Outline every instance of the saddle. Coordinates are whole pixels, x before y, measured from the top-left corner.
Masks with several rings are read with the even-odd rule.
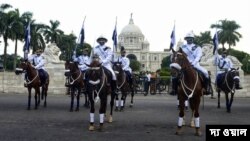
[[[42,69],[40,69],[39,71],[38,69],[39,75],[39,77],[41,82],[41,86],[45,84],[47,79],[48,79],[48,72]]]
[[[101,68],[103,69],[105,74],[106,74],[107,80],[107,86],[110,86],[111,85],[112,75],[112,74],[107,68],[103,67]]]

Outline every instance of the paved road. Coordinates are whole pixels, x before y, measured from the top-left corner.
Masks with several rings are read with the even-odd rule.
[[[3,94],[0,94],[0,141],[81,141],[205,141],[205,124],[249,124],[250,110],[250,98],[236,98],[233,104],[232,113],[226,113],[224,99],[222,99],[222,106],[221,110],[216,108],[217,99],[210,99],[209,97],[205,97],[204,109],[200,108],[202,137],[194,136],[194,129],[186,126],[183,129],[183,133],[178,136],[174,135],[177,122],[178,112],[176,108],[176,97],[164,94],[160,95],[159,94],[146,96],[139,94],[135,96],[135,103],[133,108],[126,107],[125,112],[114,112],[114,123],[105,123],[104,131],[100,132],[96,131],[92,132],[88,131],[89,115],[89,110],[82,106],[79,112],[69,112],[69,106],[70,98],[65,95],[49,95],[48,100],[48,107],[46,108],[41,107],[37,110],[26,111],[27,97],[25,94],[14,94],[7,93]],[[187,112],[186,120],[190,120],[190,112]],[[96,113],[96,122],[99,116]]]

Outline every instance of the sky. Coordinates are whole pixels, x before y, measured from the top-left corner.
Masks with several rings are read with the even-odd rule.
[[[243,36],[234,48],[238,50],[250,53],[248,45],[250,37],[250,15],[249,0],[148,0],[144,1],[140,0],[59,0],[1,0],[0,4],[6,3],[11,4],[14,8],[18,8],[21,13],[28,11],[33,12],[33,17],[37,23],[43,23],[49,25],[50,20],[56,20],[60,21],[59,29],[63,30],[66,34],[74,33],[78,37],[85,15],[86,17],[84,25],[85,31],[85,42],[86,42],[93,46],[97,45],[96,40],[101,34],[108,39],[107,45],[112,47],[112,33],[115,26],[116,16],[117,18],[117,30],[118,36],[126,24],[127,26],[132,12],[133,14],[134,24],[138,26],[150,44],[150,51],[162,51],[169,48],[170,42],[170,35],[175,24],[176,42],[183,39],[188,32],[193,31],[197,35],[205,31],[211,31],[212,38],[216,30],[210,28],[210,24],[215,24],[224,19],[237,21],[235,22],[242,27],[237,31]],[[8,53],[14,53],[14,44],[9,40]],[[18,55],[23,55],[22,49],[23,43],[19,43],[18,50]],[[2,55],[4,46],[2,37],[1,36],[0,53]]]

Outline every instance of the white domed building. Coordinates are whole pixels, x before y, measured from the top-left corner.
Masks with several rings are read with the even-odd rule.
[[[144,71],[156,71],[156,70],[161,68],[161,65],[163,58],[170,55],[170,53],[168,50],[160,52],[161,51],[149,51],[150,47],[150,43],[145,39],[145,37],[140,29],[137,25],[135,25],[131,14],[131,17],[129,21],[129,24],[124,27],[118,37],[118,47],[117,54],[119,54],[120,48],[122,46],[124,46],[126,50],[127,57],[135,59],[141,63],[141,70]]]

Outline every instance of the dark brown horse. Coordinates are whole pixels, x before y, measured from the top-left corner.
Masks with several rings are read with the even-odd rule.
[[[131,92],[131,96],[130,107],[134,106],[133,105],[133,101],[134,93],[133,87],[134,86],[130,87],[128,78],[125,72],[122,68],[122,66],[121,62],[114,62],[113,65],[113,69],[116,75],[117,81],[117,89],[121,91],[121,98],[119,102],[119,96],[117,93],[116,98],[116,106],[115,111],[118,111],[119,105],[120,107],[120,111],[123,111],[125,106],[127,94],[130,92]],[[120,105],[119,103],[120,101]]]
[[[29,61],[25,60],[21,60],[21,62],[15,72],[17,75],[21,73],[26,72],[27,74],[27,82],[28,96],[28,105],[27,109],[30,110],[31,100],[31,91],[33,87],[35,91],[35,109],[37,109],[40,103],[40,87],[42,87],[42,92],[41,99],[43,100],[44,97],[44,107],[48,106],[47,105],[47,94],[49,83],[49,74],[44,84],[41,84],[41,81],[39,76],[39,72],[33,67]]]
[[[84,87],[84,84],[83,75],[81,71],[78,67],[78,64],[75,62],[66,61],[65,64],[65,76],[68,77],[68,83],[67,85],[70,89],[71,102],[70,105],[70,112],[72,112],[74,107],[74,102],[75,94],[77,91],[76,97],[77,101],[77,105],[76,106],[75,111],[79,111],[79,107],[80,99],[81,92]],[[86,95],[85,94],[85,104],[87,99]]]
[[[105,70],[101,65],[98,58],[94,58],[90,65],[89,66],[88,64],[89,68],[87,71],[85,76],[87,80],[86,82],[87,88],[87,92],[89,97],[90,105],[90,121],[89,130],[91,131],[95,130],[94,126],[94,122],[95,104],[96,103],[100,100],[99,114],[100,120],[99,124],[100,122],[99,130],[102,130],[104,122],[104,117],[106,113],[107,101],[107,97],[110,92],[110,83],[108,86],[108,79],[110,78],[110,74],[107,74]],[[109,118],[109,122],[112,122],[112,113],[114,101],[114,96],[111,96],[111,110]]]
[[[195,126],[196,130],[195,131],[195,135],[199,136],[201,135],[200,128],[200,124],[199,117],[200,117],[199,113],[199,109],[202,93],[203,95],[203,86],[201,82],[201,78],[199,76],[197,71],[192,67],[187,58],[186,54],[182,52],[182,50],[173,53],[172,62],[170,66],[171,67],[172,75],[176,75],[173,77],[178,77],[179,82],[178,85],[178,95],[180,107],[178,123],[178,127],[176,133],[177,135],[180,134],[182,126],[185,122],[184,119],[184,115],[185,99],[189,99],[189,104],[191,108],[192,112],[191,126]]]
[[[231,107],[232,105],[235,92],[235,87],[238,83],[239,85],[239,73],[238,69],[240,68],[234,69],[236,68],[232,68],[232,69],[220,75],[222,76],[220,80],[216,80],[220,82],[217,82],[218,96],[218,106],[216,107],[220,108],[220,92],[223,91],[225,93],[226,103],[227,112],[230,113],[231,111]],[[230,99],[229,97],[229,92],[231,95]]]

